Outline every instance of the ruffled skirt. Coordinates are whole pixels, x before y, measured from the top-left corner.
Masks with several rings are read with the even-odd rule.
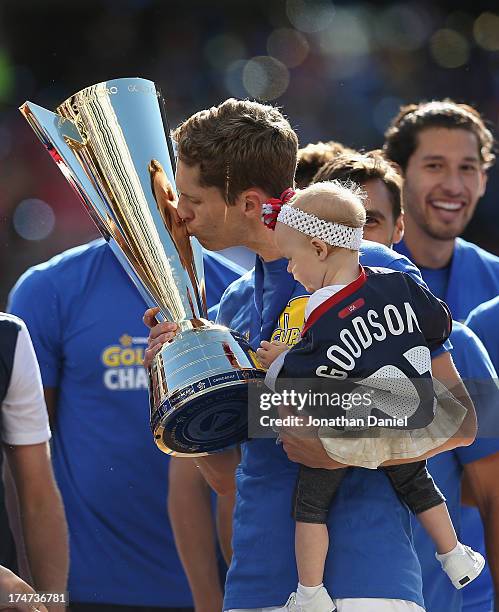
[[[458,432],[464,420],[467,410],[441,383],[434,379],[435,397],[434,417],[430,424],[420,429],[410,430],[382,426],[362,427],[346,427],[342,430],[331,427],[319,427],[318,434],[326,451],[331,458],[341,463],[354,466],[375,469],[387,460],[416,458],[442,445]]]

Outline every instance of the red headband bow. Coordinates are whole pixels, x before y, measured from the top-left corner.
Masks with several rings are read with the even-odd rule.
[[[282,206],[288,202],[295,194],[295,192],[292,188],[288,188],[281,194],[280,198],[272,198],[262,205],[262,213],[261,217],[263,222],[270,229],[274,231],[277,220],[277,218]]]

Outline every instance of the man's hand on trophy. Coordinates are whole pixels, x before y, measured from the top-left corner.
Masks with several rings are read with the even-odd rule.
[[[151,365],[154,358],[164,344],[173,339],[178,330],[178,325],[173,322],[164,322],[158,323],[156,316],[160,309],[156,307],[148,309],[144,314],[143,319],[144,324],[151,329],[150,330],[148,340],[148,348],[146,349],[143,363],[144,367],[149,368]]]

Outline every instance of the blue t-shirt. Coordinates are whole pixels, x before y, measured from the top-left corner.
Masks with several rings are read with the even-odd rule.
[[[449,266],[440,270],[421,269],[422,276],[434,294],[447,302],[455,320],[464,321],[473,308],[499,293],[499,258],[473,244],[458,238],[456,240],[454,252]],[[471,612],[488,610],[491,604],[492,582],[487,566],[479,578],[466,587],[463,591],[464,610]],[[470,508],[462,508],[462,540],[480,552],[485,550],[482,522],[478,510]],[[398,251],[410,257],[407,247],[402,241],[396,247]],[[461,373],[462,378],[472,378],[464,363]],[[497,452],[493,449],[491,453]]]
[[[349,470],[333,502],[328,523],[331,542],[325,572],[325,583],[330,593],[336,598],[388,598],[408,600],[423,606],[421,574],[419,563],[413,547],[409,510],[400,502],[385,474],[379,471],[356,468]],[[289,460],[281,447],[268,439],[253,439],[242,446],[242,460],[236,471],[237,491],[233,533],[233,560],[227,576],[224,609],[282,606],[298,583],[294,549],[295,524],[290,514],[298,466]],[[218,321],[244,333],[254,348],[258,347],[261,339],[278,338],[291,344],[295,343],[303,324],[304,310],[309,294],[286,272],[283,260],[266,265],[257,259],[256,267],[228,288],[221,301]],[[418,270],[406,259],[383,246],[365,241],[362,246],[362,265],[386,267],[410,273],[421,282]],[[270,286],[265,281],[264,266],[269,274],[274,273],[273,290],[266,290],[263,309],[263,289]]]
[[[464,322],[471,310],[483,302],[499,295],[499,258],[476,245],[457,237],[450,267],[447,288],[445,294],[434,293],[447,303],[455,320]],[[394,246],[395,250],[411,259],[413,259],[405,243],[402,241]],[[426,276],[422,271],[423,279]]]
[[[479,432],[475,441],[471,446],[459,448],[438,455],[428,460],[428,468],[436,483],[446,498],[449,512],[461,541],[484,553],[483,539],[477,542],[475,516],[466,516],[466,525],[473,525],[473,538],[470,542],[468,530],[463,529],[465,516],[464,512],[472,514],[478,512],[474,509],[461,507],[461,478],[464,465],[499,451],[499,440],[484,435],[499,418],[499,395],[494,379],[496,375],[494,368],[483,345],[473,332],[458,322],[454,322],[451,340],[453,346],[452,357],[474,401],[479,427]],[[435,557],[435,546],[418,521],[413,517],[415,546],[421,563],[423,578],[423,591],[427,612],[461,612],[463,597],[471,585],[460,591],[455,589]],[[478,585],[468,603],[470,612],[491,612],[492,588],[490,576],[483,573],[476,581]],[[481,526],[480,517],[477,526]]]
[[[448,283],[450,272],[450,265],[440,269],[432,269],[420,267],[421,274],[431,292],[436,296],[444,296],[447,292]]]
[[[472,311],[466,321],[466,325],[470,327],[477,335],[481,340],[486,348],[494,366],[498,370],[499,366],[499,296],[483,303]]]
[[[483,303],[472,311],[466,321],[466,325],[475,332],[485,347],[489,355],[495,370],[499,371],[499,327],[497,323],[499,315],[499,296]],[[466,529],[470,532],[470,536],[476,536],[480,535],[483,541],[483,529],[482,522],[477,510],[473,508],[463,508],[465,514],[463,520]],[[487,574],[484,579],[488,579],[484,586],[483,593],[489,592],[493,594],[493,586],[491,578],[487,567]],[[465,605],[465,611],[474,612],[474,607]],[[497,421],[491,431],[498,431]],[[474,527],[473,531],[469,530],[469,525]],[[465,603],[468,604],[468,597],[465,597]],[[482,544],[481,552],[483,553],[484,545]],[[468,518],[471,513],[472,519]],[[470,597],[475,593],[470,593]]]
[[[177,554],[166,510],[169,458],[155,447],[149,427],[147,375],[142,363],[148,331],[141,321],[146,305],[106,243],[100,240],[75,248],[25,272],[11,294],[10,311],[24,318],[30,331],[40,364],[44,386],[59,389],[53,440],[53,460],[56,476],[64,501],[70,533],[70,572],[68,588],[72,601],[129,605],[176,607],[192,606],[191,594]],[[209,304],[217,302],[224,288],[237,277],[232,266],[225,266],[220,258],[204,255]]]

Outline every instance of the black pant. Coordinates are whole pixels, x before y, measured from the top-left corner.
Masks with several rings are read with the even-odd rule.
[[[301,465],[297,481],[293,505],[293,516],[297,521],[311,523],[326,523],[329,509],[340,484],[349,468],[331,470],[311,468]],[[426,461],[416,462],[381,468],[390,480],[396,492],[414,514],[418,514],[422,512],[445,502],[445,499],[434,482],[426,467]]]
[[[194,612],[194,608],[184,607],[164,607],[142,606],[115,605],[111,604],[84,603],[71,603],[69,607],[69,612]]]

